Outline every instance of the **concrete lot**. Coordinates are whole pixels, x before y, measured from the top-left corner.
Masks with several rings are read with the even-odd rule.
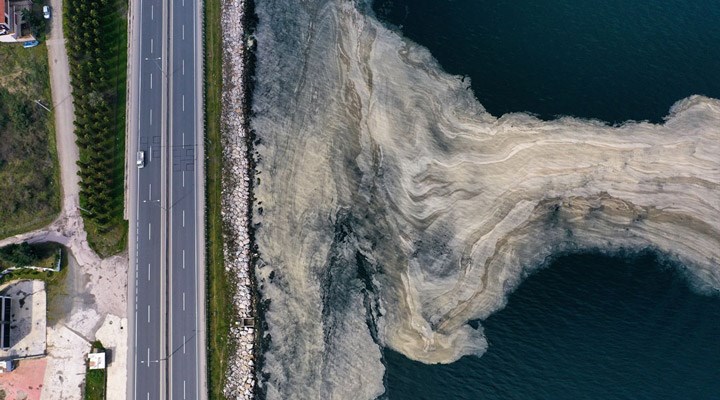
[[[8,283],[0,287],[0,293],[12,298],[11,315],[11,326],[10,341],[11,347],[7,350],[0,349],[0,360],[14,359],[44,355],[46,350],[46,295],[44,282],[36,280],[23,280]]]
[[[103,325],[99,328],[95,334],[96,338],[102,342],[107,351],[106,355],[107,371],[107,400],[122,400],[126,399],[127,373],[127,324],[127,319],[108,314],[105,319]]]
[[[56,308],[64,311],[53,324],[48,326],[47,341],[48,362],[41,399],[53,400],[80,399],[85,375],[85,358],[91,347],[91,342],[96,339],[100,340],[106,348],[110,350],[110,358],[107,364],[107,400],[125,398],[127,347],[127,320],[124,316],[126,301],[127,264],[122,262],[126,255],[112,257],[104,260],[96,265],[78,263],[72,254],[68,259],[68,271],[62,295],[57,295],[55,301],[62,304]],[[122,397],[117,397],[118,388],[122,388],[119,392]]]

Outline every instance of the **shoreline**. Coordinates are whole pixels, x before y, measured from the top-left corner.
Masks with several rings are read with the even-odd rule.
[[[221,2],[222,60],[222,97],[221,118],[222,164],[221,185],[222,189],[221,214],[223,229],[223,259],[229,287],[227,295],[232,297],[233,313],[236,319],[229,329],[230,353],[223,384],[223,395],[228,398],[251,399],[255,397],[257,382],[256,378],[258,329],[257,308],[257,293],[253,273],[252,231],[250,227],[253,178],[253,164],[251,154],[252,135],[249,128],[250,100],[249,78],[251,74],[250,51],[246,37],[249,30],[249,18],[250,0],[231,0]],[[243,326],[246,318],[254,319],[254,326]]]

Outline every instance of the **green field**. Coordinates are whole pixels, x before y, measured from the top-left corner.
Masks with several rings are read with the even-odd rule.
[[[68,52],[71,62],[71,73],[76,120],[75,127],[80,156],[79,160],[81,183],[80,201],[90,246],[101,256],[105,257],[120,252],[126,248],[127,238],[127,223],[124,219],[125,120],[127,58],[127,0],[69,0],[65,3],[66,23],[66,32],[82,32],[68,37]]]
[[[37,104],[36,100],[51,108],[51,99],[46,45],[25,49],[20,44],[4,44],[0,45],[0,122],[0,193],[2,197],[0,204],[0,238],[36,229],[48,224],[56,217],[60,209],[60,193],[59,172],[52,114]]]

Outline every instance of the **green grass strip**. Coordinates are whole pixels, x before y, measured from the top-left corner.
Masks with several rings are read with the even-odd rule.
[[[209,399],[225,399],[223,387],[227,369],[230,348],[228,341],[232,309],[227,306],[228,286],[227,276],[224,269],[222,222],[221,214],[222,164],[221,125],[222,61],[221,0],[205,0],[205,79],[206,153],[206,168],[207,190],[206,195],[207,217],[207,287],[208,361],[208,383]]]
[[[107,373],[107,369],[96,369],[90,370],[88,367],[86,374],[84,397],[85,400],[105,400],[106,396]],[[101,341],[96,341],[92,343],[92,347],[104,350]]]

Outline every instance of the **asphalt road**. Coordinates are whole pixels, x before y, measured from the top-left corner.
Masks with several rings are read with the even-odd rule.
[[[134,83],[138,85],[136,114],[137,130],[136,149],[145,152],[145,167],[140,169],[135,166],[135,152],[131,152],[129,167],[136,172],[136,184],[131,186],[130,201],[136,201],[134,221],[135,231],[135,280],[134,335],[134,385],[132,399],[163,399],[165,395],[165,327],[166,304],[164,295],[165,285],[165,217],[162,212],[165,201],[163,178],[163,167],[166,123],[164,119],[165,93],[164,67],[163,2],[159,0],[141,0],[140,7],[140,34],[138,68]]]
[[[198,0],[138,0],[133,7],[133,36],[131,52],[131,100],[128,109],[132,136],[128,140],[130,163],[129,198],[134,204],[130,207],[131,247],[136,247],[131,265],[135,272],[130,288],[134,306],[131,313],[131,347],[135,351],[130,361],[128,389],[131,399],[206,399],[204,335],[204,184],[202,135],[202,80],[196,71],[201,71],[202,47],[199,29],[201,4]],[[136,150],[145,151],[145,167],[140,169],[135,166]]]
[[[198,307],[204,307],[204,303],[198,303],[197,288],[198,278],[204,279],[204,275],[198,275],[199,261],[196,246],[198,242],[197,214],[205,211],[197,207],[197,194],[203,186],[198,184],[198,162],[197,141],[202,140],[198,136],[197,122],[198,96],[202,95],[196,92],[197,82],[202,80],[196,73],[196,2],[192,0],[173,0],[171,4],[171,56],[170,95],[171,100],[170,117],[170,202],[170,261],[169,265],[170,279],[170,325],[169,340],[170,356],[169,371],[170,377],[169,394],[171,399],[196,399],[200,397],[199,370],[205,364],[199,362],[198,351],[199,347],[198,332],[201,325],[198,316]]]

